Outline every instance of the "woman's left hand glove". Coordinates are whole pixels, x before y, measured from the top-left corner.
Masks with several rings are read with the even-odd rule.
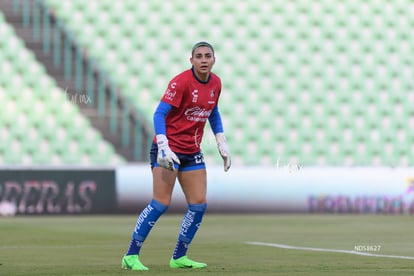
[[[226,173],[229,169],[231,165],[231,160],[229,147],[226,141],[226,139],[224,133],[217,133],[215,136],[219,152],[223,160],[224,164],[224,170]]]

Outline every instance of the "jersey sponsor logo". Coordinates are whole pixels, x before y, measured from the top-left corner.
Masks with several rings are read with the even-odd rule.
[[[198,90],[196,89],[192,91],[192,95],[193,97],[192,102],[195,103],[198,101]]]
[[[165,99],[169,100],[173,100],[174,96],[175,98],[176,92],[177,91],[172,91],[169,89],[168,88],[165,92]]]
[[[201,137],[198,133],[198,129],[199,131],[198,127],[195,131],[194,138],[194,145],[198,148],[200,148],[201,138]]]
[[[211,110],[207,110],[198,106],[196,107],[188,108],[184,113],[187,119],[187,120],[192,121],[202,122],[206,122],[212,111]]]

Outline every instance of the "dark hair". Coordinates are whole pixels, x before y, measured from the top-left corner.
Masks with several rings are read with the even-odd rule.
[[[205,46],[206,47],[208,47],[212,50],[213,54],[214,57],[214,49],[211,44],[207,42],[202,41],[197,43],[192,47],[192,57],[194,54],[194,52],[197,48]]]

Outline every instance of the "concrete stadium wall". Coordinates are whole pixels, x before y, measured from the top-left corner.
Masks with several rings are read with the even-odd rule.
[[[208,211],[219,213],[269,212],[274,213],[342,213],[381,214],[414,214],[414,170],[407,168],[393,168],[379,167],[355,168],[317,167],[301,168],[291,165],[283,166],[253,167],[233,167],[226,174],[221,167],[208,167]],[[91,214],[136,213],[141,211],[152,198],[152,178],[149,165],[128,165],[115,168],[88,168],[76,167],[50,168],[40,167],[0,168],[0,203],[8,201],[16,205],[17,214]],[[186,207],[186,202],[178,182],[174,189],[172,203],[168,212],[182,212]]]
[[[286,164],[285,166],[253,167],[233,167],[226,174],[221,167],[208,168],[208,211],[213,212],[290,212],[313,213],[375,213],[398,214],[414,212],[414,170],[406,168],[371,167],[363,168],[342,168],[330,167],[300,168]],[[149,166],[125,166],[117,169],[117,201],[121,212],[135,212],[144,207],[151,198],[152,190],[152,180]],[[173,200],[170,209],[185,208],[185,200],[178,183],[174,189]]]

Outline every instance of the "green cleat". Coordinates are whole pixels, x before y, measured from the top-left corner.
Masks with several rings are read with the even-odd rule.
[[[122,260],[122,267],[123,269],[134,270],[150,270],[145,266],[143,265],[139,259],[139,255],[125,255]]]
[[[194,260],[190,260],[187,256],[183,256],[177,259],[175,259],[171,258],[170,263],[170,267],[173,268],[203,268],[207,267],[207,264],[193,261]]]

